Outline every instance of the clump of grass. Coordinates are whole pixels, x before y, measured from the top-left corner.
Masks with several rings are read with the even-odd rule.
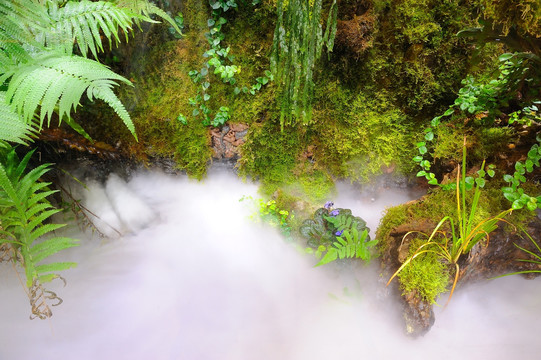
[[[435,303],[438,296],[446,291],[449,280],[449,270],[440,260],[438,256],[434,253],[425,253],[419,256],[406,267],[398,274],[401,288],[404,294],[417,290],[422,298],[431,304]],[[410,256],[414,255],[415,250],[427,240],[416,238],[410,243],[409,252]]]

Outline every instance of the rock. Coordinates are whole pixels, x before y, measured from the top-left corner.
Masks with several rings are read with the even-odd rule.
[[[229,123],[221,128],[211,128],[209,131],[211,138],[213,153],[213,157],[216,159],[238,159],[240,156],[240,151],[239,147],[245,142],[244,138],[248,131],[248,125],[241,123]]]
[[[423,299],[416,291],[413,291],[403,296],[404,302],[403,315],[405,322],[405,328],[406,334],[415,337],[425,335],[433,325],[435,321],[435,316],[433,310],[432,305]]]
[[[491,233],[489,242],[479,243],[473,247],[468,254],[459,260],[460,271],[456,291],[459,291],[462,284],[485,280],[501,275],[524,270],[541,270],[541,266],[535,263],[518,260],[523,259],[529,260],[534,259],[516,246],[517,245],[532,252],[537,253],[535,246],[529,239],[511,227],[501,223],[498,229]],[[388,238],[383,240],[387,242],[381,260],[382,274],[388,280],[407,258],[409,253],[409,244],[414,237],[407,236],[404,240],[404,235],[411,231],[421,231],[425,233],[431,233],[436,224],[427,220],[420,220],[400,225],[391,231]],[[403,302],[403,313],[405,332],[412,336],[421,336],[427,333],[435,322],[435,317],[431,304],[424,300],[416,291],[405,294],[400,293],[397,277],[391,284],[394,296],[400,296]],[[535,216],[525,229],[539,245],[541,243],[541,219]],[[538,274],[527,274],[531,278]],[[451,301],[449,306],[453,306]]]

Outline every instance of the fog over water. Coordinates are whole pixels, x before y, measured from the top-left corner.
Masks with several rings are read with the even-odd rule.
[[[243,196],[258,197],[256,185],[243,183],[232,174],[216,170],[201,183],[154,172],[138,174],[127,184],[114,175],[105,187],[89,181],[86,204],[103,219],[97,225],[112,238],[106,239],[79,234],[74,227],[70,236],[83,238],[80,247],[65,251],[61,258],[78,262],[77,268],[65,272],[67,287],[52,283],[52,287],[65,302],[54,309],[51,320],[27,320],[31,308],[10,264],[0,264],[0,360],[53,359],[251,360],[330,359],[539,359],[541,355],[541,281],[510,277],[458,289],[447,309],[436,308],[436,324],[424,338],[410,339],[403,334],[400,309],[397,301],[387,296],[376,262],[369,266],[355,265],[313,267],[315,260],[284,241],[273,228],[248,219],[255,212],[248,201],[238,201]],[[363,217],[374,231],[384,207],[410,200],[405,190],[387,190],[379,194],[356,195],[348,185],[339,185],[339,196],[333,199],[336,207],[352,208],[354,214]]]

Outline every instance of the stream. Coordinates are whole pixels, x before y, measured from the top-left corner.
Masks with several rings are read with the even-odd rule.
[[[30,321],[28,300],[10,264],[0,264],[0,320],[0,360],[53,359],[156,359],[186,360],[389,359],[538,359],[541,347],[538,337],[541,326],[541,279],[529,280],[514,276],[458,288],[447,308],[436,307],[436,321],[431,331],[422,338],[413,339],[404,335],[399,302],[388,295],[376,261],[369,265],[350,262],[313,268],[315,260],[284,241],[276,229],[251,219],[256,210],[249,201],[238,201],[244,196],[258,198],[256,185],[242,182],[228,171],[214,169],[203,183],[156,172],[137,173],[128,183],[113,175],[106,187],[90,182],[82,195],[87,199],[84,203],[102,218],[95,223],[110,238],[101,238],[89,231],[81,233],[75,225],[66,230],[69,235],[81,239],[81,246],[64,251],[58,258],[79,263],[77,267],[63,273],[68,286],[54,281],[50,286],[65,302],[54,309],[52,319]],[[404,189],[388,189],[378,194],[359,195],[348,185],[340,183],[338,196],[333,199],[336,207],[351,208],[354,214],[365,219],[374,231],[384,208],[410,200],[412,195]]]

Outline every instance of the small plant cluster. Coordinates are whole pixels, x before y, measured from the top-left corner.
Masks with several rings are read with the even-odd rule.
[[[229,108],[226,106],[221,106],[212,120],[212,110],[209,106],[208,103],[211,98],[209,91],[211,85],[210,78],[211,72],[220,78],[222,82],[234,85],[238,82],[235,77],[241,70],[240,66],[233,64],[234,56],[230,54],[230,47],[223,47],[223,42],[225,35],[221,28],[228,22],[224,14],[231,9],[237,9],[237,5],[236,0],[208,0],[212,10],[211,17],[206,21],[210,31],[205,35],[211,48],[203,54],[203,57],[208,59],[200,70],[191,70],[188,74],[194,83],[200,85],[198,95],[189,99],[189,104],[193,106],[192,116],[196,118],[201,115],[203,126],[210,126],[219,127],[225,124],[230,118]],[[245,93],[249,93],[253,95],[269,82],[273,80],[271,72],[267,70],[264,76],[256,78],[256,83],[249,88],[245,86],[234,88],[234,94]],[[187,117],[183,114],[179,114],[177,119],[182,125],[187,125]],[[259,1],[253,1],[252,5],[256,5]]]
[[[506,210],[495,216],[486,218],[479,221],[476,218],[481,191],[485,183],[485,179],[481,176],[472,181],[467,182],[466,171],[466,148],[464,139],[462,169],[459,165],[455,187],[456,193],[456,217],[449,215],[445,216],[437,225],[430,235],[424,234],[427,238],[399,268],[389,280],[388,284],[416,258],[424,254],[433,254],[455,268],[455,273],[448,301],[451,299],[458,280],[460,269],[459,261],[463,255],[467,254],[474,246],[483,240],[489,238],[489,234],[495,230],[499,222],[504,221],[505,216],[511,213],[513,209]],[[466,195],[468,188],[473,188],[474,192],[470,207],[467,209]],[[443,228],[447,222],[450,229],[450,233]],[[484,162],[479,172],[484,172]],[[413,233],[409,232],[403,238]]]
[[[334,203],[328,201],[323,207],[315,211],[312,219],[308,219],[303,222],[299,230],[300,234],[306,239],[309,246],[306,252],[314,253],[314,248],[316,257],[324,256],[315,266],[323,265],[338,259],[353,258],[360,258],[365,261],[369,261],[371,257],[370,249],[376,245],[377,240],[370,240],[369,231],[364,220],[359,217],[353,216],[351,210],[339,208],[333,208]]]
[[[412,291],[418,291],[421,297],[431,304],[435,303],[438,296],[446,291],[449,280],[449,272],[447,267],[436,254],[427,252],[419,256],[416,261],[410,262],[398,275],[403,292],[406,294]],[[421,237],[412,240],[410,247],[410,256],[414,254],[416,249],[424,243],[426,239]],[[438,248],[432,247],[433,251]]]
[[[532,146],[527,155],[527,159],[524,163],[519,161],[515,162],[515,171],[513,175],[505,174],[503,178],[510,185],[502,188],[503,194],[506,199],[512,202],[512,209],[521,209],[525,207],[532,211],[541,208],[541,195],[537,196],[537,197],[526,194],[522,188],[519,186],[526,181],[525,173],[531,173],[534,169],[534,167],[539,167],[541,159],[541,135],[538,135],[536,139],[538,143]]]
[[[285,238],[289,240],[291,239],[291,227],[290,223],[294,218],[294,214],[289,212],[288,210],[282,209],[279,208],[275,200],[270,200],[265,202],[263,199],[259,199],[259,214],[262,219],[273,226],[278,227],[280,231]]]
[[[27,172],[27,165],[34,151],[29,152],[20,161],[14,149],[3,144],[0,154],[0,214],[2,221],[0,241],[0,261],[9,260],[23,268],[26,276],[25,284],[31,305],[32,318],[46,319],[52,315],[49,305],[58,305],[63,301],[54,293],[45,289],[44,284],[60,277],[59,272],[75,266],[73,262],[47,262],[51,256],[62,250],[78,245],[77,240],[64,237],[50,236],[58,229],[66,224],[47,223],[49,218],[60,211],[54,208],[46,198],[56,192],[48,189],[50,183],[38,181],[49,169],[51,164],[43,164]],[[48,234],[48,239],[42,240]]]
[[[488,115],[482,117],[483,121],[493,121],[502,102],[501,97],[505,98],[505,93],[515,86],[517,74],[522,68],[522,60],[520,54],[505,53],[498,58],[502,64],[499,69],[499,75],[497,79],[493,79],[487,84],[479,84],[470,76],[462,81],[463,86],[459,91],[459,96],[451,106],[443,114],[432,119],[431,126],[425,129],[424,139],[416,144],[419,154],[412,159],[422,168],[417,174],[418,177],[425,177],[430,185],[438,185],[445,189],[454,189],[455,184],[440,184],[431,169],[431,162],[425,158],[428,153],[428,145],[435,140],[434,129],[439,126],[443,117],[451,116],[456,110],[465,111],[473,115],[483,112]],[[519,161],[515,165],[515,171],[514,175],[504,174],[504,181],[508,182],[509,186],[503,187],[502,191],[505,198],[512,202],[512,209],[521,209],[525,207],[533,211],[541,206],[541,196],[532,196],[524,193],[520,185],[526,181],[525,174],[533,171],[534,167],[540,167],[541,149],[539,144],[534,144],[528,153],[528,157],[525,163]],[[533,101],[530,105],[509,114],[508,124],[516,123],[529,126],[535,121],[540,119],[538,106],[541,101]],[[480,187],[484,186],[484,175],[494,176],[495,165],[489,165],[486,172],[478,170],[478,178],[474,181],[480,181]],[[471,189],[473,178],[467,176],[466,180],[467,190]],[[541,143],[541,137],[537,136],[537,141]]]

